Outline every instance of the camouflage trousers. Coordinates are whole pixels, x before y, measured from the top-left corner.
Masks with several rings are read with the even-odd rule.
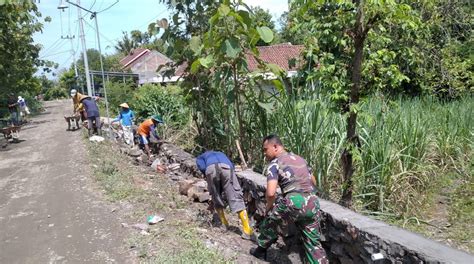
[[[259,226],[260,234],[258,237],[257,242],[260,247],[267,248],[271,246],[278,238],[277,227],[283,220],[293,222],[301,232],[306,257],[309,263],[329,263],[327,259],[326,254],[319,241],[320,237],[320,221],[321,215],[319,201],[316,195],[310,194],[291,193],[282,198],[278,198],[273,208]]]

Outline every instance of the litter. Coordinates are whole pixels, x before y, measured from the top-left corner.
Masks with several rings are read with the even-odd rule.
[[[94,142],[101,142],[105,140],[104,137],[99,136],[95,135],[91,137],[90,136],[89,141]]]
[[[148,216],[147,219],[148,224],[152,225],[165,220],[163,219],[165,218],[155,215],[151,215],[153,216]]]

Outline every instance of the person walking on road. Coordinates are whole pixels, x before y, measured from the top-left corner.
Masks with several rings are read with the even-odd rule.
[[[132,111],[127,103],[122,103],[121,105],[120,103],[121,110],[117,118],[113,119],[111,123],[112,124],[116,122],[120,122],[123,134],[123,137],[126,144],[131,146],[132,148],[134,145],[134,138],[132,126],[133,126],[134,112]]]
[[[93,129],[100,137],[101,133],[101,125],[99,109],[95,101],[89,96],[81,95],[83,96],[79,98],[79,102],[83,104],[85,111],[87,115],[88,125],[88,130],[89,136],[90,138],[93,134]]]
[[[156,131],[156,126],[161,123],[162,124],[164,123],[162,119],[159,115],[154,115],[149,119],[147,119],[140,124],[137,131],[139,138],[140,144],[142,144],[149,159],[151,158],[151,150],[149,145],[150,137],[151,136],[153,135],[156,139],[160,139]]]
[[[213,206],[217,213],[223,225],[228,227],[229,225],[224,213],[225,203],[221,194],[224,192],[232,213],[237,213],[241,221],[243,229],[242,237],[249,240],[253,234],[253,230],[250,226],[247,212],[243,197],[242,189],[239,183],[234,170],[234,165],[224,153],[215,151],[207,151],[195,158],[198,169],[206,176],[209,191],[212,197]]]
[[[266,216],[259,226],[260,233],[257,239],[258,247],[251,249],[249,253],[260,259],[266,259],[267,249],[278,239],[277,227],[283,220],[294,222],[299,230],[301,230],[306,259],[310,263],[329,263],[325,251],[322,247],[319,240],[321,235],[320,226],[321,211],[320,211],[319,200],[315,193],[316,189],[315,184],[315,180],[305,160],[299,156],[286,151],[279,137],[275,135],[271,135],[264,138],[263,143],[263,151],[267,160],[270,161],[265,173],[267,180],[266,201]],[[278,185],[281,189],[283,197],[277,197],[276,192]]]
[[[10,115],[11,122],[13,126],[15,126],[19,125],[18,110],[18,103],[13,93],[10,93],[9,96],[7,103],[8,104],[8,108]]]

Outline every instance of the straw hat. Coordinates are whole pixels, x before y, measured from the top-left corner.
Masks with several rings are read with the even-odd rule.
[[[118,106],[125,108],[129,108],[129,105],[127,103],[123,103]]]
[[[79,102],[81,102],[85,99],[87,98],[91,98],[91,97],[87,95],[82,95],[82,93],[79,97]]]

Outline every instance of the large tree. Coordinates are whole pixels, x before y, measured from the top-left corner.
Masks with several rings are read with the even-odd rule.
[[[403,30],[404,34],[411,35],[418,31],[420,23],[420,15],[407,4],[389,0],[383,1],[373,0],[312,1],[300,0],[294,0],[293,10],[298,10],[290,22],[304,21],[304,23],[295,26],[297,30],[306,29],[313,29],[305,36],[307,67],[308,82],[312,83],[317,80],[320,89],[327,93],[339,107],[339,111],[346,117],[346,144],[341,156],[341,163],[343,180],[341,204],[352,207],[353,179],[355,168],[355,161],[359,156],[360,143],[357,133],[357,119],[360,114],[360,98],[377,90],[398,87],[409,79],[402,71],[402,65],[397,65],[395,60],[397,53],[388,45],[397,40],[393,34],[393,30]],[[410,52],[411,47],[403,46],[402,51]]]
[[[38,70],[37,66],[42,66],[45,62],[39,59],[39,53],[41,46],[33,44],[33,33],[42,31],[42,23],[38,20],[41,15],[36,6],[32,1],[0,1],[0,97],[5,96],[9,92],[18,92],[32,90],[33,93],[39,92],[40,84],[39,80],[32,75]]]

